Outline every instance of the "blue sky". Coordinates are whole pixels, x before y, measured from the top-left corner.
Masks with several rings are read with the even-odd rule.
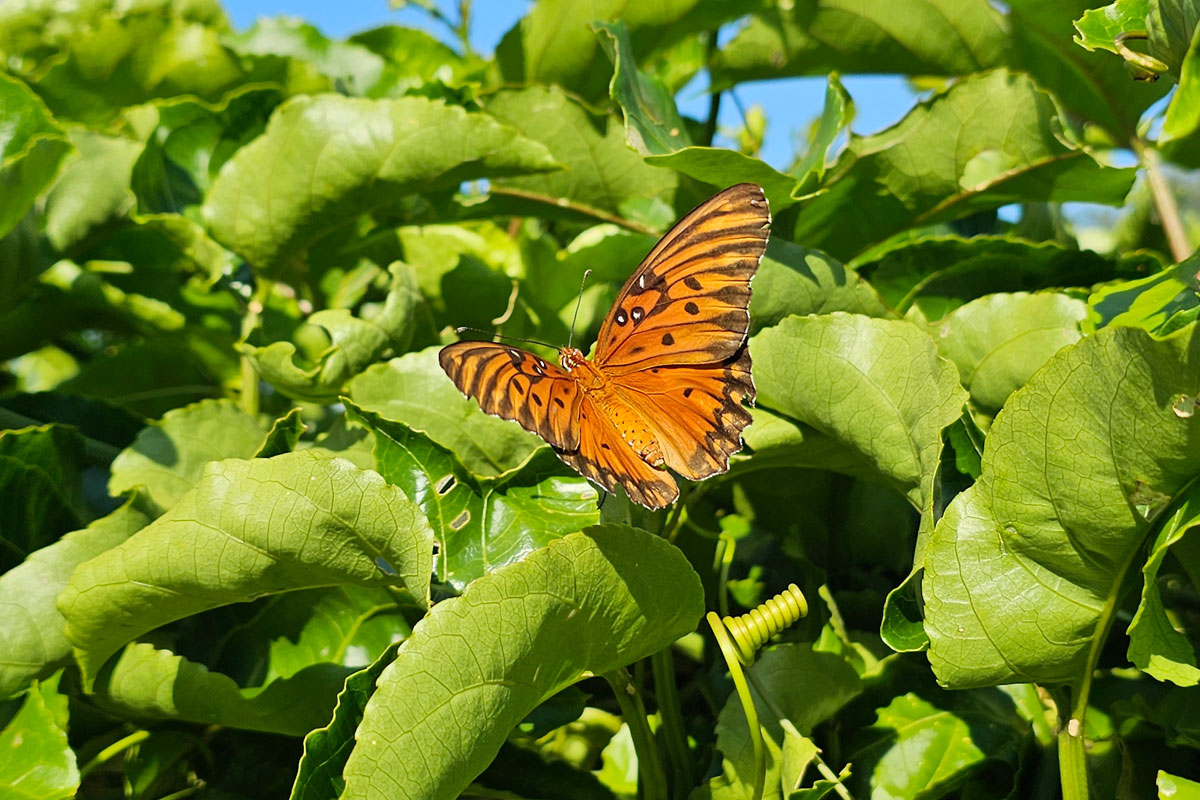
[[[452,35],[422,11],[411,6],[394,10],[383,0],[346,0],[334,4],[325,0],[226,0],[225,7],[238,30],[251,26],[258,17],[284,14],[304,18],[329,36],[341,38],[362,30],[388,23],[421,28],[449,42]],[[742,84],[735,89],[740,104],[747,109],[756,104],[763,106],[768,120],[761,157],[778,169],[787,168],[794,154],[798,137],[821,111],[825,92],[825,78],[800,78]],[[856,116],[852,128],[856,134],[870,134],[886,128],[903,117],[917,99],[904,80],[895,76],[846,76],[842,81],[856,103]],[[482,53],[491,53],[504,32],[529,11],[529,0],[481,0],[472,4],[471,47]],[[682,90],[678,97],[681,112],[702,120],[708,113],[707,81],[701,75]],[[722,102],[719,125],[733,129],[741,126],[741,117],[734,102]],[[449,18],[455,18],[457,3],[437,0]]]

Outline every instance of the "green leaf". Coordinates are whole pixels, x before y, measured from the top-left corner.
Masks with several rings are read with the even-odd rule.
[[[1178,264],[1145,278],[1102,285],[1088,297],[1088,314],[1084,329],[1090,333],[1102,327],[1118,325],[1138,327],[1151,332],[1159,332],[1178,318],[1193,315],[1200,306],[1200,253]]]
[[[1009,775],[1020,761],[1023,742],[1028,734],[1028,723],[1015,713],[1008,698],[998,693],[985,695],[978,693],[963,697],[971,702],[941,700],[936,704],[912,692],[896,697],[885,707],[879,709],[873,732],[879,737],[869,745],[851,754],[852,772],[847,784],[855,797],[871,793],[887,797],[940,797],[958,787],[990,761],[997,761]]]
[[[1135,170],[1100,166],[1088,153],[1064,141],[1056,102],[1023,74],[997,70],[968,77],[933,99],[920,104],[896,126],[872,137],[854,138],[827,180],[828,190],[803,204],[794,239],[845,258],[914,225],[928,225],[1014,202],[1083,200],[1120,205],[1133,182]],[[995,108],[1011,109],[1011,113],[995,115]],[[844,214],[846,207],[855,207],[856,214]]]
[[[976,405],[991,412],[999,410],[1012,392],[1020,387],[1058,350],[1081,339],[1079,325],[1088,312],[1082,300],[1056,293],[1025,294],[1027,293],[988,295],[961,306],[945,318],[937,329],[936,339],[940,352],[958,367],[961,381]]]
[[[46,70],[37,72],[37,89],[55,113],[101,127],[111,122],[123,108],[159,98],[188,94],[209,101],[218,101],[223,93],[248,77],[235,53],[224,47],[220,39],[227,25],[218,7],[215,14],[193,15],[175,12],[174,3],[147,3],[121,9],[110,7],[71,37],[62,56],[49,61]]]
[[[346,784],[341,774],[355,742],[355,732],[362,719],[364,710],[381,674],[396,659],[399,643],[391,646],[368,667],[353,674],[346,679],[344,688],[338,696],[332,720],[326,726],[313,730],[305,736],[304,748],[290,800],[322,800],[340,796]]]
[[[1074,22],[1076,31],[1075,42],[1089,51],[1100,49],[1119,55],[1120,51],[1116,44],[1117,37],[1123,34],[1135,32],[1146,32],[1146,18],[1149,13],[1150,0],[1118,0],[1106,6],[1090,9]]]
[[[246,30],[225,36],[223,40],[231,49],[240,54],[287,57],[311,64],[318,72],[331,80],[332,84],[339,92],[352,95],[366,95],[380,80],[385,68],[384,60],[362,45],[328,39],[315,27],[295,17],[259,17],[253,26]]]
[[[750,339],[759,404],[812,426],[873,465],[886,482],[906,496],[917,509],[928,509],[932,500],[933,476],[939,461],[942,444],[941,430],[958,418],[967,395],[960,386],[955,366],[937,354],[933,341],[912,324],[836,313],[828,316],[790,317]],[[921,392],[912,392],[905,387],[922,386]]]
[[[264,429],[232,400],[206,400],[195,404],[172,410],[143,429],[132,444],[113,461],[108,487],[113,497],[138,488],[160,512],[171,508],[199,481],[207,464],[227,458],[253,458],[264,443]]]
[[[58,424],[14,430],[0,430],[0,568],[0,573],[14,567],[34,551],[57,540],[62,534],[81,527],[91,515],[84,500],[81,477],[85,464],[82,438],[71,428]]]
[[[1196,418],[1178,416],[1174,404],[1200,386],[1200,340],[1193,325],[1161,341],[1136,328],[1106,328],[1057,353],[1023,388],[1012,395],[988,434],[980,481],[954,499],[935,529],[925,556],[925,627],[931,643],[929,658],[939,681],[956,688],[1014,682],[1059,683],[1077,680],[1094,667],[1095,637],[1104,633],[1103,621],[1119,600],[1121,586],[1156,518],[1182,489],[1200,473]]]
[[[837,73],[833,72],[827,77],[827,88],[822,113],[811,129],[805,153],[787,172],[800,180],[792,194],[798,197],[814,191],[825,175],[826,167],[835,143],[839,137],[849,126],[855,114],[853,102],[839,80]]]
[[[46,234],[51,245],[60,252],[78,245],[91,233],[115,220],[122,218],[134,209],[135,201],[130,185],[133,167],[145,146],[141,143],[124,138],[75,129],[71,133],[71,140],[79,155],[68,164],[46,198],[45,220]]]
[[[794,193],[798,185],[795,177],[779,172],[761,160],[737,151],[723,148],[692,146],[666,155],[650,155],[645,158],[647,164],[671,169],[708,184],[721,187],[729,186],[742,182],[756,183],[762,187],[773,212],[778,212],[795,203]]]
[[[514,562],[556,538],[598,522],[596,489],[557,458],[548,447],[537,448],[522,465],[494,478],[478,478],[468,472],[453,453],[400,422],[392,421],[348,403],[354,417],[375,432],[377,468],[388,482],[399,487],[419,505],[432,526],[438,543],[437,579],[461,589],[484,573]]]
[[[273,277],[297,265],[309,247],[329,231],[369,211],[387,208],[405,194],[455,187],[463,181],[553,170],[557,166],[543,146],[486,116],[418,97],[374,101],[328,95],[291,99],[274,112],[265,133],[233,156],[213,183],[202,212],[214,237],[250,262],[256,270]],[[307,164],[303,170],[287,168],[292,164]],[[442,146],[452,140],[454,149]]]
[[[850,269],[820,251],[811,250],[777,237],[768,242],[767,250],[752,283],[752,295],[750,307],[752,335],[765,328],[776,325],[789,315],[826,314],[839,311],[875,317],[892,316],[871,286]]]
[[[6,74],[0,73],[0,143],[0,239],[12,231],[30,208],[39,194],[55,177],[63,160],[72,148],[64,130],[55,120],[41,100],[22,82]]]
[[[1183,61],[1178,85],[1167,109],[1158,144],[1166,158],[1182,166],[1193,168],[1200,167],[1200,110],[1200,28],[1196,29],[1190,47]]]
[[[834,716],[840,708],[861,692],[862,684],[855,669],[841,657],[830,653],[816,652],[806,645],[782,644],[769,649],[747,670],[752,676],[751,690],[768,754],[765,798],[787,797],[802,769],[788,768],[800,736],[808,736],[818,724]],[[731,692],[716,721],[717,746],[723,757],[722,774],[709,781],[706,795],[714,800],[731,800],[745,796],[745,789],[754,784],[753,755],[746,718],[739,696]]]
[[[346,41],[362,46],[384,59],[386,63],[382,84],[397,94],[435,81],[457,86],[482,67],[476,60],[464,57],[425,31],[386,24],[352,36]]]
[[[428,601],[433,535],[418,508],[376,474],[357,469],[348,462],[311,450],[251,461],[227,460],[209,465],[200,481],[165,514],[123,544],[78,567],[58,603],[68,622],[67,631],[88,682],[103,663],[126,642],[160,625],[205,610],[282,591],[347,582],[365,586],[404,585],[421,604]]]
[[[1171,76],[1178,80],[1181,66],[1192,44],[1196,39],[1196,32],[1200,24],[1200,7],[1192,0],[1150,0],[1145,26],[1149,39],[1150,53],[1165,63]]]
[[[345,768],[346,799],[386,794],[400,798],[454,797],[492,760],[512,728],[542,701],[586,676],[610,672],[660,649],[693,630],[703,610],[703,594],[698,578],[682,554],[662,539],[629,527],[604,525],[558,539],[523,559],[474,581],[461,596],[437,604],[401,648],[395,662],[384,672],[366,707],[357,735],[358,743]],[[443,735],[448,728],[459,732],[451,741]]]
[[[1057,287],[1088,286],[1113,276],[1113,264],[1091,251],[1069,249],[1052,242],[1032,242],[1000,236],[923,236],[882,246],[851,262],[891,307],[902,313],[915,306],[926,320],[937,321],[969,300],[987,294]]]
[[[421,320],[421,311],[427,312],[412,268],[398,261],[390,269],[392,284],[383,307],[368,318],[359,318],[346,309],[323,309],[312,314],[305,322],[305,327],[318,328],[328,337],[328,346],[318,354],[310,367],[308,359],[297,359],[297,346],[290,341],[279,341],[260,347],[249,344],[240,344],[238,350],[251,360],[260,376],[285,395],[300,400],[327,402],[338,396],[346,383],[385,353],[405,350]]]
[[[963,75],[1001,65],[1006,59],[1007,38],[1003,18],[983,0],[902,0],[886,4],[861,4],[845,0],[836,0],[818,5],[781,3],[753,15],[750,22],[713,58],[713,88],[722,90],[740,82],[804,75],[823,75],[835,71],[845,74],[895,73],[923,75]]]
[[[80,783],[75,754],[68,743],[65,714],[66,697],[57,693],[57,679],[34,688],[28,693],[20,709],[0,732],[0,791],[12,797],[42,800],[56,800],[74,797]]]
[[[232,90],[218,104],[210,104],[191,97],[176,97],[154,103],[159,119],[133,169],[132,188],[138,199],[138,208],[143,214],[155,212],[180,212],[200,204],[223,164],[238,150],[264,132],[270,113],[285,100],[281,88],[250,83]]]
[[[96,704],[111,714],[161,720],[173,720],[299,736],[326,722],[349,670],[332,664],[320,664],[260,687],[244,689],[228,676],[146,643],[130,643],[114,661],[99,671],[94,687]]]
[[[608,61],[598,53],[598,41],[591,27],[594,21],[605,23],[620,21],[631,31],[635,51],[647,60],[654,52],[678,42],[690,33],[711,31],[753,9],[758,4],[733,4],[719,0],[666,0],[654,3],[641,3],[630,0],[596,0],[585,5],[569,0],[540,0],[497,47],[497,57],[506,83],[557,84],[586,98],[595,99],[604,95],[610,74]]]
[[[282,417],[275,420],[265,439],[253,456],[255,458],[268,458],[294,451],[296,446],[305,430],[305,424],[303,420],[303,410],[295,406]]]
[[[1129,641],[1128,658],[1139,668],[1161,681],[1170,681],[1179,686],[1194,686],[1200,682],[1200,674],[1195,651],[1187,636],[1174,627],[1167,613],[1158,580],[1163,561],[1173,546],[1179,545],[1178,550],[1183,551],[1181,541],[1191,532],[1187,545],[1194,545],[1194,529],[1200,525],[1200,492],[1193,486],[1184,496],[1182,501],[1163,522],[1150,548],[1149,557],[1142,567],[1143,585],[1138,609],[1128,628]],[[1188,419],[1194,414],[1195,397],[1191,397],[1185,412],[1177,406],[1176,414],[1185,413]]]
[[[614,70],[609,90],[612,99],[622,109],[627,143],[637,152],[643,154],[669,153],[691,145],[691,139],[676,106],[673,93],[656,78],[640,72],[634,62],[628,31],[625,25],[620,21],[610,24],[598,22],[593,25],[607,55],[613,64]]]
[[[557,162],[565,167],[562,171],[545,175],[503,179],[492,182],[492,192],[514,192],[535,202],[552,206],[568,205],[603,218],[622,213],[622,205],[636,197],[659,199],[671,205],[679,181],[670,171],[655,169],[643,163],[640,156],[628,148],[621,124],[613,117],[596,118],[578,102],[556,87],[531,87],[517,90],[502,90],[485,99],[485,108],[489,114],[518,130],[521,134],[544,144]]]
[[[350,396],[361,409],[375,413],[384,419],[397,421],[414,430],[423,432],[434,442],[453,453],[466,469],[477,475],[494,476],[511,470],[528,460],[531,453],[543,444],[541,440],[515,423],[485,414],[475,401],[464,396],[445,375],[437,361],[437,348],[429,348],[369,368],[350,382]]]
[[[26,686],[30,680],[43,678],[63,664],[70,654],[70,645],[64,633],[65,621],[55,606],[58,594],[66,585],[76,566],[123,542],[150,521],[149,517],[135,507],[131,501],[107,516],[93,522],[85,529],[69,533],[57,542],[34,552],[23,563],[0,576],[0,651],[10,654],[0,666],[0,698],[7,697]]]
[[[1084,120],[1102,126],[1114,146],[1123,146],[1137,135],[1138,123],[1144,111],[1164,95],[1169,88],[1165,82],[1151,83],[1133,80],[1121,60],[1106,53],[1089,53],[1081,49],[1068,35],[1074,22],[1096,3],[1089,0],[1061,0],[1049,3],[1038,0],[1013,0],[1007,4],[1012,41],[1012,63],[1028,71],[1040,85],[1050,91],[1063,106]]]

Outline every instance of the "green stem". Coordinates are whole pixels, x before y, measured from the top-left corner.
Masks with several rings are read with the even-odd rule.
[[[257,417],[260,409],[259,377],[252,360],[247,354],[241,354],[241,400],[243,409],[253,417]],[[241,341],[245,341],[259,325],[263,309],[272,290],[273,283],[265,279],[259,279],[254,295],[248,305],[242,321],[241,334]]]
[[[126,750],[149,738],[150,731],[142,729],[122,738],[102,750],[90,761],[80,769],[80,776],[81,780],[97,768]]]
[[[766,757],[760,724],[755,706],[745,674],[742,669],[737,647],[733,642],[723,622],[715,613],[711,611],[705,616],[714,634],[727,665],[746,718],[754,763],[754,785],[750,800],[761,800],[765,786]]]
[[[1058,737],[1059,766],[1063,800],[1088,800],[1088,782],[1086,764],[1086,753],[1083,732],[1082,711],[1077,718],[1074,711],[1066,724],[1060,726]],[[1086,708],[1086,693],[1082,691],[1077,695],[1084,699],[1084,708]]]
[[[711,61],[718,50],[718,29],[713,29],[709,34],[709,39],[707,45],[706,63],[708,71],[710,86],[710,100],[708,114],[704,127],[702,143],[706,146],[711,147],[716,132],[722,92],[711,90],[712,76]]]
[[[693,785],[690,758],[675,678],[672,650],[668,647],[653,654],[651,658],[655,690],[661,722],[661,731],[665,740],[667,760],[671,771],[671,796],[677,800],[683,800]]]
[[[1185,260],[1191,253],[1191,248],[1175,196],[1162,170],[1162,162],[1157,150],[1139,138],[1134,138],[1133,148],[1145,170],[1161,225],[1166,236],[1173,260],[1177,263]]]
[[[630,730],[631,737],[638,760],[642,800],[667,800],[667,786],[662,763],[648,720],[640,692],[623,667],[603,675],[613,689],[624,719]]]

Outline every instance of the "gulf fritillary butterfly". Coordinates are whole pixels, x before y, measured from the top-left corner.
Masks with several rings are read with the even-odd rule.
[[[631,500],[651,509],[662,508],[678,498],[679,488],[664,466],[694,481],[728,470],[729,457],[742,448],[741,432],[752,420],[742,401],[753,403],[755,396],[747,338],[751,282],[765,249],[770,221],[769,206],[760,186],[743,183],[720,192],[686,215],[660,240],[626,282],[602,325],[592,362],[578,348],[560,348],[561,369],[528,352],[500,343],[465,341],[445,346],[438,355],[442,368],[463,393],[477,400],[485,412],[516,422],[545,439],[568,465],[610,492],[620,485]]]

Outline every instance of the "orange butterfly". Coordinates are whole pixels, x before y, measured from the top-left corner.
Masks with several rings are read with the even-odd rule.
[[[528,352],[500,343],[465,341],[443,347],[438,358],[443,369],[463,393],[476,399],[485,412],[516,422],[545,439],[566,463],[611,493],[620,484],[631,500],[651,509],[662,508],[678,498],[678,487],[663,465],[694,481],[728,470],[729,457],[742,447],[741,434],[752,418],[741,403],[755,399],[747,341],[750,284],[766,247],[771,214],[761,187],[744,182],[718,193],[685,216],[657,243],[622,288],[601,329],[593,362],[572,346],[559,349],[562,370]]]

